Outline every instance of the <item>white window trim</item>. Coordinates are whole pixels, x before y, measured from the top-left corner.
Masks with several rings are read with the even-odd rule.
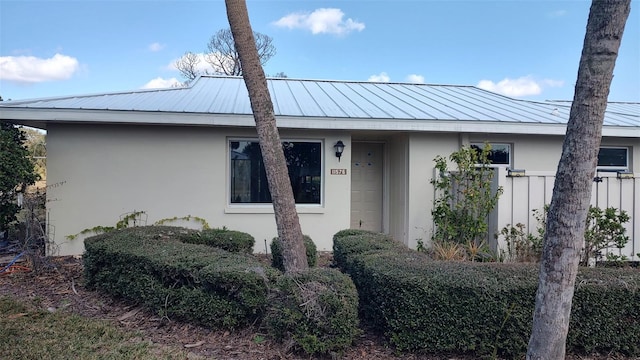
[[[225,192],[226,202],[225,213],[272,214],[275,212],[271,203],[231,203],[231,175],[230,143],[234,141],[258,142],[260,140],[256,137],[227,137],[225,143],[226,149],[225,153],[226,159],[225,186]],[[324,139],[318,138],[281,138],[281,142],[302,142],[319,143],[321,147],[320,153],[321,157],[320,162],[320,174],[321,178],[320,199],[320,203],[316,204],[296,204],[297,213],[324,213],[325,190],[327,178],[324,171],[325,165],[325,143]]]

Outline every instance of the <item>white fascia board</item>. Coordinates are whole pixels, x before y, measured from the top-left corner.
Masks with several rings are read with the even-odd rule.
[[[126,124],[173,125],[197,125],[220,126],[256,126],[253,117],[249,115],[240,115],[193,113],[176,113],[141,111],[97,110],[69,109],[42,109],[6,108],[0,108],[0,120],[5,120],[25,122],[30,121],[57,123],[78,123],[89,124],[93,123]]]
[[[413,120],[348,118],[300,117],[291,117],[279,116],[276,124],[282,128],[337,130],[415,131],[419,132],[480,133],[509,134],[566,135],[566,124],[513,122],[417,119]],[[249,114],[170,113],[166,112],[68,109],[32,109],[0,107],[0,120],[17,121],[26,125],[30,122],[79,123],[144,124],[152,125],[225,126],[254,127],[255,123],[253,116]],[[640,138],[640,127],[604,126],[602,136],[636,138]]]
[[[632,127],[610,126],[604,126],[602,130],[602,136],[619,137],[640,138],[640,128],[636,127]]]
[[[328,118],[298,118],[280,117],[277,121],[279,127],[290,128],[328,129],[335,130],[369,130],[392,131],[439,132],[459,133],[461,132],[468,133],[520,134],[551,135],[559,135],[564,136],[566,132],[566,124],[533,123],[517,122],[475,121],[453,120],[401,120],[379,119],[350,119]],[[634,127],[604,127],[602,136],[640,138],[640,128]]]

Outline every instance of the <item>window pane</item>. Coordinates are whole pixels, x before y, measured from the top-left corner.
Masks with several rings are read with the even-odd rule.
[[[600,148],[598,156],[598,166],[609,167],[627,168],[627,148]]]
[[[510,144],[495,144],[491,144],[491,149],[489,153],[488,158],[491,164],[496,165],[510,165]],[[484,143],[472,143],[470,147],[479,152],[484,148]]]
[[[268,203],[272,202],[258,141],[230,141],[231,172],[231,203]],[[283,148],[296,204],[320,204],[321,196],[321,144],[317,142],[283,142]]]

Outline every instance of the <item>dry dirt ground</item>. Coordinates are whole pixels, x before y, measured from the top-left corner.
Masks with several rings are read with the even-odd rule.
[[[62,311],[75,313],[85,317],[106,320],[120,328],[141,333],[143,338],[164,346],[181,347],[196,355],[218,359],[258,360],[295,359],[305,358],[287,352],[283,345],[270,341],[256,327],[237,332],[217,331],[160,317],[133,305],[84,288],[83,282],[82,259],[75,257],[61,257],[49,260],[50,269],[37,272],[18,272],[0,274],[0,296],[10,296],[30,304],[34,304],[50,311]],[[410,354],[397,355],[391,348],[385,346],[384,340],[370,333],[365,332],[348,351],[338,358],[359,360],[370,359],[413,359],[417,360],[454,359],[473,359],[473,357],[441,356]],[[321,266],[331,260],[326,254],[319,262]],[[581,357],[575,356],[570,359],[596,359],[593,357]],[[614,358],[605,356],[597,359]]]

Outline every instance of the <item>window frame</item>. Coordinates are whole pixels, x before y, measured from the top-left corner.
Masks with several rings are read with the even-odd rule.
[[[501,167],[512,168],[513,160],[513,144],[511,143],[502,142],[482,141],[470,141],[468,146],[484,147],[485,143],[488,143],[493,149],[495,145],[502,145],[507,147],[508,151],[508,164],[496,164],[492,163],[488,166],[496,168]]]
[[[600,172],[612,172],[625,171],[629,171],[630,167],[629,166],[629,158],[630,148],[625,146],[603,145],[605,146],[600,146],[598,156],[597,165],[596,169]],[[625,163],[626,163],[624,167],[617,166],[599,165],[598,164],[600,160],[599,156],[602,149],[610,149],[625,150]]]
[[[257,209],[272,209],[272,202],[266,202],[262,203],[258,202],[232,202],[232,175],[231,142],[248,142],[259,143],[258,137],[228,137],[226,140],[226,154],[227,170],[225,175],[226,181],[226,187],[227,209],[246,209],[250,208]],[[320,178],[319,195],[319,203],[296,203],[295,207],[302,207],[311,209],[324,207],[324,194],[327,178],[324,171],[325,163],[325,145],[323,139],[315,138],[311,139],[307,138],[281,138],[281,143],[315,143],[320,145],[320,155],[319,174]]]

